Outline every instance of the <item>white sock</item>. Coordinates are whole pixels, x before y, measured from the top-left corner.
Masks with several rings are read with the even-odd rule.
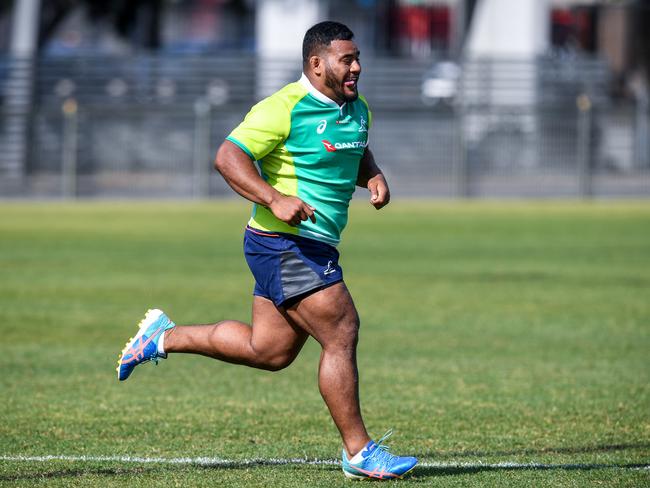
[[[157,353],[163,357],[166,357],[166,354],[164,348],[165,331],[163,331],[159,338],[157,346]]]
[[[363,460],[363,458],[362,454],[367,448],[373,444],[375,442],[371,440],[367,445],[350,459],[349,460],[350,463],[354,463],[355,464]]]

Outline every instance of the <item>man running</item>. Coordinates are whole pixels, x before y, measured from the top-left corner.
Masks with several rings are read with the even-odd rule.
[[[118,363],[118,379],[126,380],[137,364],[166,357],[170,353],[194,353],[229,362],[274,371],[287,367],[295,359],[308,337],[312,336],[322,347],[319,369],[319,389],[343,440],[342,467],[347,478],[400,479],[417,464],[416,458],[393,456],[381,443],[390,433],[375,443],[368,435],[360,411],[356,357],[359,323],[357,311],[343,279],[336,246],[347,222],[349,202],[357,185],[369,189],[371,204],[379,210],[390,201],[389,187],[368,146],[368,131],[373,120],[366,100],[358,95],[357,86],[361,70],[358,48],[353,41],[353,33],[343,24],[327,21],[315,25],[306,32],[303,43],[303,74],[299,81],[292,83],[255,105],[219,148],[214,166],[236,192],[254,203],[252,214],[245,231],[244,244],[245,257],[256,281],[253,300],[252,325],[230,320],[208,325],[176,326],[161,310],[150,310],[140,324],[138,334],[126,344]]]

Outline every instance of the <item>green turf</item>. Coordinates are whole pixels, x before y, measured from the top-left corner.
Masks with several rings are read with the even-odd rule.
[[[443,467],[420,467],[404,484],[429,486],[649,486],[650,470],[634,468],[650,463],[650,203],[453,203],[397,202],[379,213],[365,204],[354,205],[341,248],[343,270],[363,320],[359,350],[362,406],[369,431],[379,437],[389,426],[397,431],[389,443],[395,452],[418,455],[424,463],[446,463]],[[236,202],[189,203],[0,204],[0,456],[69,455],[104,456],[256,458],[337,458],[341,443],[316,387],[318,346],[311,340],[291,368],[273,374],[197,357],[175,356],[155,367],[149,364],[137,369],[127,383],[118,384],[114,369],[118,353],[148,307],[161,307],[178,323],[210,322],[226,318],[249,320],[252,280],[242,256],[242,232],[249,206]],[[15,486],[349,486],[336,466],[309,465],[208,467],[73,461],[24,462],[0,460],[0,484]],[[485,465],[502,462],[548,464],[545,469]]]

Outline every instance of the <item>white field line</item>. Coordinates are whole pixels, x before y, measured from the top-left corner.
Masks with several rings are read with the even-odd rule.
[[[42,462],[59,461],[82,462],[115,462],[120,463],[143,464],[190,465],[224,467],[241,467],[267,465],[340,465],[340,461],[327,459],[291,458],[275,458],[227,459],[212,457],[172,458],[120,456],[49,455],[39,456],[1,455],[0,461],[21,462]],[[650,464],[640,463],[635,464],[631,463],[626,465],[589,463],[552,464],[532,462],[524,463],[510,462],[485,463],[480,461],[474,462],[455,462],[421,462],[417,465],[421,467],[447,469],[484,469],[559,470],[623,469],[650,470]]]

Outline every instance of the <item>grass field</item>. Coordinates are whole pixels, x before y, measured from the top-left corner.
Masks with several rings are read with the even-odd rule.
[[[341,248],[343,269],[363,320],[359,353],[362,404],[366,422],[375,439],[391,426],[396,432],[389,443],[394,452],[419,456],[423,465],[400,484],[422,486],[650,486],[650,203],[447,203],[407,202],[377,212],[363,204],[354,205]],[[191,203],[0,204],[0,486],[324,486],[348,486],[336,464],[341,444],[317,389],[318,346],[311,340],[291,368],[273,374],[198,357],[180,356],[138,368],[126,384],[116,382],[116,356],[148,307],[161,307],[178,323],[208,322],[228,318],[249,320],[252,280],[242,256],[241,241],[249,206],[235,202]],[[327,461],[316,464],[281,461],[295,458]]]

